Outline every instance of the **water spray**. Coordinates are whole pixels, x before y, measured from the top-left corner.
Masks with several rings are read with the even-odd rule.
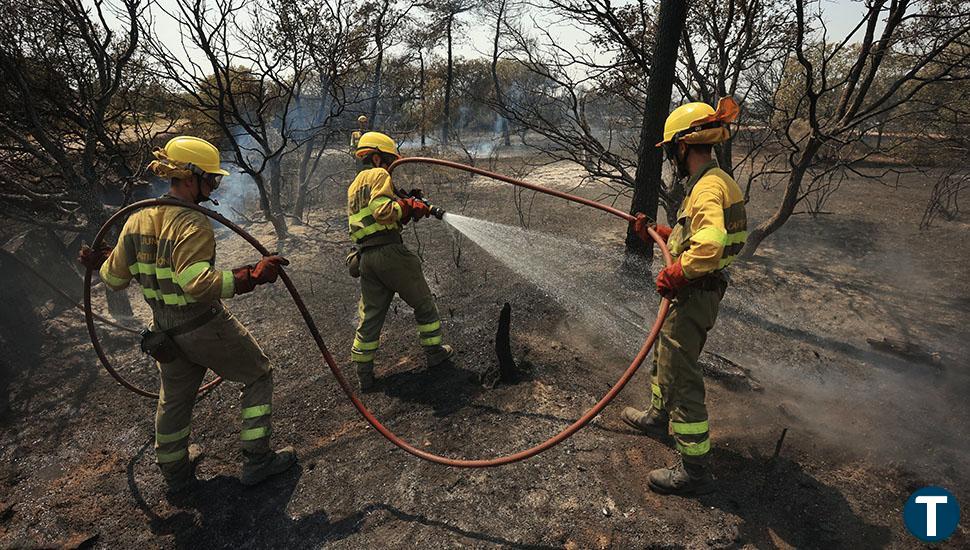
[[[292,281],[282,267],[278,276],[289,292],[310,333],[338,384],[364,419],[394,445],[419,458],[435,463],[454,467],[471,468],[493,467],[518,462],[542,453],[572,436],[599,414],[620,392],[644,362],[658,335],[669,310],[670,302],[665,298],[661,300],[656,319],[636,356],[621,377],[599,401],[578,419],[556,435],[533,447],[508,455],[486,459],[459,459],[437,455],[418,448],[400,438],[380,422],[354,392],[331,355],[308,309]],[[134,203],[119,210],[106,221],[95,238],[91,248],[98,249],[111,228],[132,213],[140,209],[153,206],[176,206],[195,210],[227,227],[245,240],[265,257],[271,252],[249,233],[220,214],[201,206],[171,199],[151,199]],[[550,189],[482,169],[444,160],[419,157],[398,159],[388,169],[390,173],[398,165],[406,163],[423,163],[439,165],[480,175],[589,206],[613,214],[628,222],[634,221],[634,217],[617,209],[591,200]],[[84,305],[87,328],[94,348],[103,366],[120,384],[140,395],[157,399],[157,395],[142,389],[129,382],[113,368],[102,347],[96,331],[91,299],[92,270],[87,267],[84,278]],[[648,232],[659,248],[667,265],[672,264],[672,258],[662,238],[651,227]],[[445,210],[435,207],[443,216]]]

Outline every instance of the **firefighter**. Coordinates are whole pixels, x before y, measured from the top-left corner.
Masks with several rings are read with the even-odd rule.
[[[710,442],[704,383],[698,359],[710,330],[714,326],[720,302],[728,285],[726,269],[743,247],[747,234],[743,193],[731,176],[719,168],[712,151],[713,146],[731,138],[727,125],[736,119],[740,109],[731,97],[721,99],[716,109],[703,102],[688,103],[674,110],[666,120],[662,145],[666,158],[674,164],[680,177],[686,177],[685,195],[673,228],[659,224],[655,229],[666,241],[675,263],[659,272],[656,282],[658,292],[671,300],[670,310],[655,347],[651,386],[652,397],[650,406],[645,412],[627,406],[620,415],[624,422],[649,435],[665,439],[671,430],[680,458],[677,465],[649,472],[649,486],[653,491],[664,494],[701,494],[713,491],[713,478],[709,464]],[[634,231],[650,243],[646,229],[650,222],[640,213],[634,223]]]
[[[355,154],[365,164],[348,189],[347,210],[350,236],[357,249],[351,261],[358,264],[361,289],[358,314],[359,320],[351,353],[361,391],[369,391],[374,385],[374,358],[379,346],[380,336],[387,312],[395,293],[413,308],[420,343],[424,349],[429,367],[441,366],[452,357],[454,352],[451,346],[442,344],[442,329],[437,307],[423,274],[420,259],[403,244],[401,228],[410,221],[426,217],[431,213],[428,205],[417,198],[399,198],[386,168],[400,156],[396,144],[389,136],[376,132],[366,132],[358,141]]]
[[[361,137],[367,130],[368,117],[365,115],[360,115],[357,119],[358,125],[358,129],[353,131],[351,134],[350,141],[351,152],[356,153],[357,144]]]
[[[356,169],[359,173],[364,167],[361,158],[356,156],[356,151],[358,142],[363,134],[367,132],[368,117],[362,114],[357,119],[358,125],[358,129],[352,132],[350,138],[350,152],[355,155],[356,161]]]
[[[97,250],[83,247],[79,260],[86,266],[99,271],[102,280],[112,291],[126,288],[133,279],[137,280],[153,314],[153,325],[142,345],[157,358],[161,381],[155,421],[155,457],[171,495],[194,485],[198,446],[189,444],[191,416],[196,395],[207,369],[230,381],[242,383],[241,412],[242,483],[252,485],[290,468],[297,460],[291,446],[274,452],[270,447],[273,379],[273,366],[249,332],[225,307],[221,300],[252,291],[258,285],[275,282],[280,266],[289,264],[282,256],[263,257],[258,263],[226,271],[215,268],[215,240],[212,225],[204,214],[188,208],[164,205],[140,209],[125,222],[116,247]],[[159,177],[171,179],[170,191],[162,197],[197,204],[207,200],[228,173],[220,167],[220,153],[211,143],[195,137],[179,136],[153,152],[156,159],[147,167]]]

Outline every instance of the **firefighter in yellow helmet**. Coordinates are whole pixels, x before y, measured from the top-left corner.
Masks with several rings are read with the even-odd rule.
[[[662,145],[668,160],[674,163],[679,175],[686,178],[685,195],[673,228],[659,224],[655,229],[666,240],[675,263],[659,272],[656,282],[658,292],[671,300],[671,307],[655,348],[651,387],[652,395],[650,407],[644,411],[628,407],[622,411],[621,418],[632,427],[659,438],[668,438],[668,429],[672,432],[681,460],[674,466],[652,471],[649,475],[649,488],[663,494],[701,494],[713,491],[713,478],[709,465],[710,442],[704,383],[698,359],[710,330],[714,326],[720,302],[728,285],[726,270],[743,246],[747,235],[743,193],[730,175],[720,169],[712,153],[712,146],[730,139],[728,124],[736,119],[739,109],[734,100],[728,97],[721,100],[716,110],[706,103],[689,103],[674,110],[666,120]],[[640,213],[634,223],[634,231],[650,243],[646,229],[650,222]]]
[[[361,289],[359,305],[359,321],[352,347],[351,354],[361,391],[370,390],[374,384],[374,358],[379,346],[382,326],[395,293],[413,308],[420,343],[425,351],[428,367],[444,364],[454,353],[451,346],[442,344],[442,327],[436,304],[423,274],[420,259],[404,245],[401,233],[403,225],[429,215],[431,210],[423,201],[410,197],[400,197],[393,185],[387,167],[400,157],[396,144],[389,136],[376,132],[367,132],[361,136],[356,148],[356,156],[361,159],[365,167],[356,177],[348,189],[347,211],[350,237],[357,248],[348,259],[352,274],[359,274]]]
[[[291,446],[276,452],[270,448],[273,372],[269,359],[248,331],[225,307],[221,300],[252,291],[258,285],[275,282],[280,266],[289,264],[280,256],[266,256],[256,264],[223,271],[214,266],[216,245],[212,225],[206,216],[189,208],[165,205],[140,209],[125,222],[115,247],[100,250],[82,249],[79,261],[98,271],[102,280],[111,290],[122,290],[136,279],[153,314],[152,331],[143,336],[142,347],[158,360],[160,387],[157,406],[155,443],[156,461],[172,495],[192,486],[196,480],[194,470],[199,448],[189,443],[191,417],[196,395],[207,369],[230,381],[242,383],[240,437],[244,460],[240,480],[249,486],[284,471],[294,464],[297,459]],[[194,137],[182,136],[171,139],[164,148],[156,148],[149,169],[160,177],[172,180],[170,190],[162,197],[195,204],[208,200],[228,172],[221,168],[219,150],[207,141]]]
[[[350,143],[351,151],[356,152],[357,144],[361,137],[367,130],[368,117],[365,115],[360,115],[357,119],[358,125],[358,129],[353,131],[351,134]]]

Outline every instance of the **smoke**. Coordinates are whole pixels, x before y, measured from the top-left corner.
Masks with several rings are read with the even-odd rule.
[[[213,195],[220,205],[209,206],[227,218],[236,223],[246,221],[246,217],[258,207],[259,196],[257,187],[252,177],[241,170],[236,163],[223,163],[224,168],[231,172],[229,176],[224,177],[222,183]]]
[[[870,349],[864,338],[886,332],[871,320],[880,316],[867,310],[858,294],[865,286],[844,285],[841,291],[850,296],[832,297],[833,287],[816,273],[798,274],[773,264],[770,269],[741,264],[735,271],[735,278],[744,281],[731,287],[722,303],[718,322],[709,337],[707,351],[722,354],[750,371],[766,390],[761,394],[729,393],[712,406],[711,415],[721,434],[770,431],[770,426],[789,426],[789,442],[800,441],[803,446],[823,443],[826,447],[884,464],[899,462],[909,470],[956,478],[966,475],[957,469],[970,447],[966,434],[970,413],[964,402],[970,383],[965,367],[956,360],[940,370],[933,366],[910,362]],[[595,328],[589,344],[602,357],[630,357],[638,350],[658,304],[654,293],[617,272],[618,251],[553,235],[448,213],[443,220],[545,294],[580,325]],[[945,348],[947,342],[925,338],[920,341],[929,348],[962,350],[955,358],[966,357],[966,345]],[[868,306],[897,317],[900,304],[872,302]],[[908,281],[914,276],[897,267],[897,273]],[[582,339],[589,335],[570,329],[570,336]]]
[[[970,380],[963,360],[967,355],[966,341],[953,326],[939,318],[955,315],[945,307],[935,312],[929,303],[903,290],[929,274],[918,274],[918,262],[908,262],[894,246],[894,261],[887,258],[885,267],[870,254],[866,259],[866,270],[881,276],[856,279],[844,270],[845,263],[820,251],[802,251],[819,262],[811,270],[795,265],[746,265],[735,267],[735,278],[742,283],[728,290],[710,346],[751,370],[767,389],[759,400],[768,407],[756,413],[729,405],[733,429],[749,430],[753,421],[793,427],[790,437],[805,437],[882,464],[897,462],[924,475],[969,481],[959,467],[970,448],[966,427],[970,418],[965,398],[970,388]],[[866,340],[889,338],[912,343],[930,352],[943,352],[942,366],[876,350]]]

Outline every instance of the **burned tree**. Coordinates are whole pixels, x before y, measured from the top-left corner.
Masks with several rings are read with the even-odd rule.
[[[965,42],[970,34],[970,1],[953,3],[875,0],[867,5],[859,23],[838,43],[829,42],[820,10],[808,11],[815,2],[795,2],[795,49],[785,65],[783,79],[770,104],[770,118],[765,122],[772,139],[765,146],[786,151],[786,162],[768,172],[763,185],[771,186],[779,173],[785,194],[773,215],[751,231],[742,255],[752,257],[761,242],[794,215],[797,207],[818,194],[831,193],[840,180],[838,173],[849,173],[859,177],[881,180],[899,171],[894,167],[866,170],[866,162],[873,158],[893,156],[904,142],[926,134],[927,121],[948,110],[936,102],[920,101],[922,96],[945,84],[967,80],[970,49]],[[867,136],[887,126],[905,132],[905,140],[877,140],[878,148]],[[854,33],[863,32],[861,43],[849,44]]]
[[[4,215],[25,223],[81,234],[90,239],[106,217],[104,207],[106,190],[121,195],[139,174],[146,161],[147,143],[155,133],[165,130],[154,125],[155,111],[163,100],[148,101],[154,83],[140,72],[144,67],[136,57],[139,38],[137,19],[143,8],[138,0],[125,1],[123,28],[115,29],[109,22],[104,2],[95,2],[90,9],[75,0],[25,0],[6,5],[0,28],[0,65],[4,74],[0,88],[0,179]]]
[[[394,0],[380,0],[367,5],[361,13],[368,21],[368,25],[372,30],[372,36],[374,51],[373,55],[374,59],[373,76],[371,84],[369,116],[372,127],[376,127],[378,116],[378,108],[380,99],[382,95],[382,81],[384,69],[384,60],[393,33],[396,29],[397,23],[403,15],[397,12]]]
[[[368,49],[368,34],[358,8],[340,1],[322,0],[307,3],[290,0],[276,0],[270,5],[279,18],[278,39],[284,42],[306,44],[310,68],[305,78],[295,82],[291,138],[298,147],[299,160],[295,196],[292,209],[293,222],[299,224],[306,210],[312,182],[333,140],[342,141],[344,137],[342,129],[334,125],[346,108],[361,103],[359,87],[350,86],[363,56],[359,53]],[[300,55],[290,57],[295,73],[304,61]]]
[[[681,42],[682,52],[675,82],[676,87],[685,100],[705,102],[715,106],[721,97],[732,96],[744,107],[742,114],[750,107],[748,99],[754,99],[755,89],[763,84],[773,71],[788,55],[794,42],[795,23],[790,3],[780,0],[693,0]],[[736,166],[733,151],[735,139],[715,147],[720,167],[732,175]],[[748,148],[747,153],[759,148],[754,146]]]
[[[674,80],[679,39],[687,17],[687,0],[668,0],[660,4],[650,72],[645,97],[638,149],[631,213],[642,212],[650,218],[656,218],[659,204],[660,191],[663,187],[661,178],[663,158],[661,151],[654,145],[662,139],[664,123],[668,114]],[[652,243],[646,243],[635,234],[631,226],[628,230],[626,240],[627,259],[642,257],[652,261]]]
[[[170,106],[160,86],[150,77],[137,53],[141,36],[137,21],[145,6],[138,0],[125,0],[120,6],[122,10],[112,14],[104,1],[88,3],[72,0],[21,0],[3,5],[0,21],[0,65],[4,74],[0,89],[0,214],[22,226],[31,226],[77,234],[77,238],[63,252],[71,258],[82,240],[90,241],[107,217],[105,203],[121,204],[129,201],[135,184],[147,162],[150,143],[156,135],[169,129]],[[108,305],[114,315],[130,315],[131,311],[123,295],[109,293]]]
[[[515,105],[504,92],[498,99],[498,109],[501,114],[549,140],[538,147],[556,159],[572,160],[583,166],[590,178],[597,178],[611,186],[615,196],[634,190],[631,209],[655,218],[661,198],[667,202],[661,181],[662,155],[653,145],[660,140],[664,121],[668,113],[674,80],[678,45],[687,14],[687,2],[679,0],[660,3],[657,15],[644,2],[622,9],[599,0],[550,0],[550,8],[575,23],[587,35],[599,52],[576,52],[563,48],[549,31],[539,31],[539,39],[519,28],[509,27],[509,34],[516,46],[514,56],[517,61],[550,84],[532,100]],[[626,240],[628,260],[652,256],[652,248],[630,231]],[[634,85],[635,93],[612,93],[621,88],[629,89],[632,79],[646,77],[647,89]],[[614,63],[608,66],[598,61],[596,53],[614,56]],[[595,123],[590,115],[600,115],[606,124]]]
[[[431,8],[437,19],[436,24],[442,31],[446,44],[446,57],[447,65],[445,78],[444,91],[443,117],[441,133],[441,144],[446,147],[449,143],[452,126],[452,95],[454,79],[454,57],[453,50],[455,33],[461,26],[458,16],[473,9],[475,5],[474,0],[439,0],[431,3]]]
[[[288,236],[282,195],[284,183],[282,169],[283,158],[295,151],[299,145],[296,135],[305,136],[305,130],[294,125],[296,94],[310,74],[310,57],[304,42],[287,40],[280,36],[280,14],[257,3],[233,0],[218,0],[212,3],[201,0],[177,0],[175,12],[163,12],[179,29],[183,37],[182,52],[174,52],[149,26],[147,42],[153,58],[165,76],[182,95],[184,107],[195,112],[222,137],[240,171],[253,180],[259,193],[261,210],[280,238]],[[205,66],[193,62],[193,49],[202,52]],[[247,8],[251,10],[246,18],[241,17]]]

